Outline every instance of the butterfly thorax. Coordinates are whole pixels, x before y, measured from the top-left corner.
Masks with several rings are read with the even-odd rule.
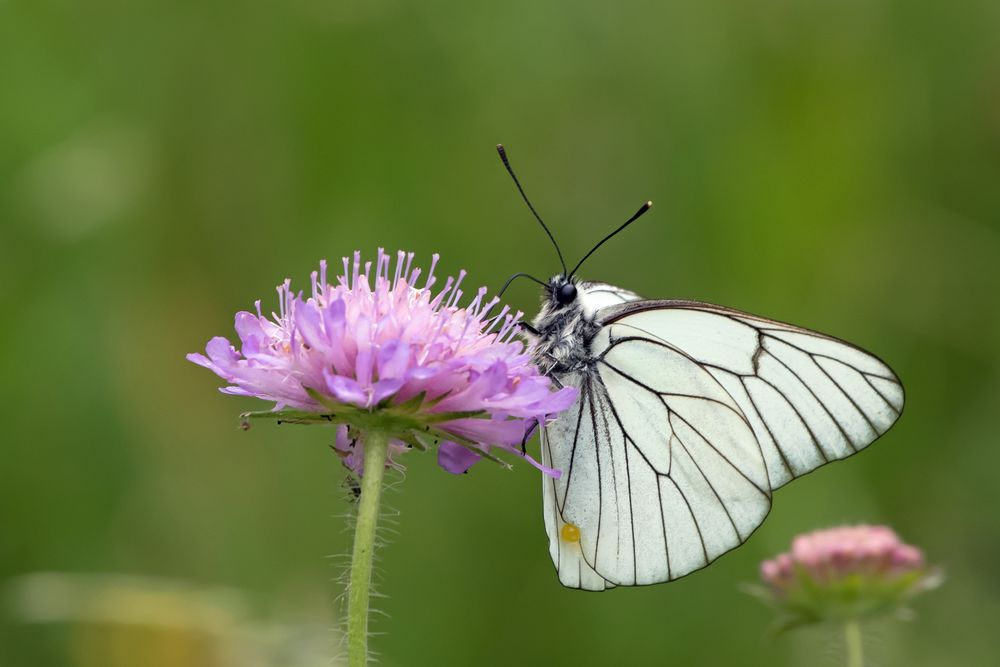
[[[535,363],[550,375],[557,375],[584,370],[590,356],[588,343],[598,331],[600,327],[592,316],[588,318],[580,308],[572,305],[552,307],[546,302],[532,324],[538,332],[534,348]]]
[[[532,324],[537,333],[529,337],[533,345],[535,362],[549,375],[554,376],[585,371],[593,362],[590,343],[600,330],[599,311],[608,306],[638,299],[638,295],[607,284],[595,282],[574,282],[561,275],[552,278],[543,294],[542,304],[539,312]]]

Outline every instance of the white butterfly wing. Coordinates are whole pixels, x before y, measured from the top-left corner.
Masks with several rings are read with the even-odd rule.
[[[589,489],[596,499],[596,507],[600,507],[598,460],[596,456],[598,445],[594,433],[593,423],[597,412],[586,392],[582,391],[574,406],[563,413],[559,419],[543,428],[540,435],[543,465],[567,471],[575,459],[579,464],[574,473],[577,477],[574,493],[582,493]],[[544,520],[549,541],[550,554],[562,584],[568,587],[599,591],[614,586],[592,568],[593,557],[585,559],[582,549],[591,542],[562,537],[562,529],[568,524],[574,526],[591,525],[583,516],[574,516],[576,523],[564,519],[568,476],[565,472],[559,480],[543,475],[543,504]],[[581,387],[582,375],[562,377],[563,384]],[[591,515],[595,508],[594,503],[581,502],[580,511]],[[591,455],[584,454],[589,450]]]
[[[638,585],[672,580],[701,567],[745,541],[769,511],[771,490],[829,461],[851,455],[887,431],[903,409],[903,388],[884,362],[849,344],[814,332],[721,307],[689,301],[634,301],[601,309],[598,319],[604,326],[590,346],[597,363],[594,371],[560,379],[581,389],[579,403],[543,433],[543,456],[564,474],[559,480],[545,480],[545,520],[553,559],[565,585],[598,590],[610,585]],[[562,527],[568,523],[579,530],[579,542],[567,542]]]

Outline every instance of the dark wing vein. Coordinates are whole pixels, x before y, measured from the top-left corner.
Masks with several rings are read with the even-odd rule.
[[[774,435],[770,426],[764,417],[763,413],[756,404],[753,399],[746,384],[747,378],[756,376],[741,376],[733,374],[738,378],[750,404],[753,408],[769,436],[777,451],[786,470],[792,478],[796,477],[788,461],[787,457],[778,440]]]
[[[600,410],[603,434],[608,445],[609,466],[611,471],[612,483],[612,488],[617,489],[617,474],[614,457],[614,449],[611,442],[608,422],[604,409]],[[602,393],[606,393],[606,389],[603,385],[603,381],[595,373],[595,377],[591,378],[591,382],[600,383],[601,392],[595,392],[592,385],[591,392],[591,405],[592,425],[594,433],[594,439],[595,447],[599,449],[597,427],[597,411],[595,411],[595,405],[598,400],[603,399]],[[614,496],[615,504],[615,512],[620,521],[621,513],[621,509],[619,506],[618,495],[616,492]]]
[[[704,472],[701,466],[687,447],[682,437],[677,436],[677,440],[683,450],[710,489],[725,513],[733,529],[737,540],[742,541],[742,537],[738,528],[726,504],[722,499],[715,487]],[[712,445],[704,437],[685,420],[674,412],[670,412],[671,418],[676,416],[691,428],[707,444]]]
[[[674,480],[668,478],[670,482],[674,487],[678,494],[684,502],[692,519],[692,521],[698,534],[700,544],[702,548],[705,563],[709,563],[710,561],[707,551],[707,547],[702,534],[700,525],[686,496]]]
[[[877,377],[881,379],[890,380],[876,374],[872,374],[855,369],[860,373],[867,383],[879,396],[886,404],[888,408],[894,412],[898,416],[900,412],[877,386],[871,382],[870,377]]]
[[[594,556],[594,563],[590,566],[596,571],[597,560],[599,553],[602,521],[603,517],[603,502],[602,473],[600,449],[597,445],[597,441],[596,418],[594,414],[594,404],[591,385],[591,379],[588,373],[586,384],[590,407],[595,448],[595,455],[597,466],[598,511],[597,526],[597,534],[595,539]]]
[[[558,569],[561,562],[561,541],[559,538],[559,519],[561,515],[556,487],[556,479],[552,477],[547,477],[547,483],[551,484],[552,496],[553,526],[555,531],[556,553],[556,568]],[[543,426],[545,434],[544,444],[547,450],[549,465],[553,464],[552,448],[548,433],[547,426]]]
[[[667,567],[667,579],[669,580],[673,578],[671,573],[669,553],[669,542],[667,532],[665,515],[663,509],[663,501],[662,496],[661,481],[660,477],[656,474],[656,484],[658,503],[661,519],[661,524],[664,543],[665,559]]]
[[[797,408],[778,387],[766,378],[757,375],[756,378],[771,387],[785,402],[790,407],[807,431],[814,447],[826,464],[831,461],[830,460],[820,445],[818,440],[808,423]],[[754,402],[755,407],[760,411],[753,399],[753,397],[748,395],[751,402]]]
[[[872,430],[872,431],[878,437],[879,431],[866,413],[856,401],[830,373],[810,355],[810,360],[819,370],[838,390],[853,406]],[[852,443],[852,447],[854,447],[855,452],[859,451]]]
[[[630,522],[632,551],[633,567],[633,583],[637,580],[638,570],[638,562],[636,548],[634,511],[632,494],[631,473],[629,469],[628,444],[623,437],[623,448],[625,463],[626,476],[628,484],[628,491]]]
[[[567,473],[567,477],[562,500],[560,503],[557,495],[555,499],[561,513],[565,511],[565,504],[569,494],[570,487],[575,459],[576,449],[579,438],[580,424],[581,426],[584,407],[584,403],[587,399],[586,391],[581,390],[580,400],[581,402],[574,434]]]

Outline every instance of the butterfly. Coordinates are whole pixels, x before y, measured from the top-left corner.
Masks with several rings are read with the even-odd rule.
[[[747,540],[768,514],[775,489],[829,462],[851,456],[887,432],[903,411],[904,390],[895,373],[876,356],[838,338],[726,307],[688,300],[648,300],[615,285],[577,279],[576,271],[597,248],[649,210],[649,201],[625,223],[603,239],[569,272],[553,236],[525,195],[502,146],[496,148],[526,203],[555,246],[564,270],[546,282],[527,276],[544,286],[541,311],[523,330],[537,363],[557,386],[574,386],[579,392],[576,404],[539,430],[543,465],[561,471],[559,477],[543,476],[543,512],[550,554],[563,586],[595,591],[671,581],[701,568]]]

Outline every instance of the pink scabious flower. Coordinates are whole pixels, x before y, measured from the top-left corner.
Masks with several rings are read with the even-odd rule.
[[[438,443],[438,463],[449,472],[462,473],[498,446],[520,455],[521,445],[534,426],[570,406],[575,398],[575,390],[567,388],[556,391],[532,363],[530,353],[515,337],[521,315],[504,306],[494,313],[499,299],[486,300],[487,288],[480,288],[469,304],[461,307],[463,270],[455,280],[449,276],[440,292],[432,292],[439,255],[434,255],[427,276],[421,280],[421,269],[412,267],[413,253],[398,252],[394,268],[390,256],[380,248],[375,262],[362,262],[360,251],[343,260],[343,273],[330,285],[325,260],[311,275],[311,295],[293,292],[289,280],[278,286],[279,311],[266,316],[257,300],[255,313],[240,311],[234,318],[240,349],[221,336],[209,340],[205,354],[188,354],[187,359],[211,370],[229,383],[221,392],[275,401],[274,410],[247,414],[251,417],[269,417],[291,422],[336,424],[336,450],[347,467],[361,475],[363,433],[375,427],[391,433],[389,461],[409,447],[424,449]]]
[[[795,537],[790,551],[761,563],[760,574],[766,587],[757,593],[783,613],[782,623],[788,627],[817,622],[854,620],[877,613],[900,609],[913,596],[937,585],[941,579],[938,571],[928,567],[920,549],[902,542],[893,530],[885,526],[857,525],[819,530]]]

